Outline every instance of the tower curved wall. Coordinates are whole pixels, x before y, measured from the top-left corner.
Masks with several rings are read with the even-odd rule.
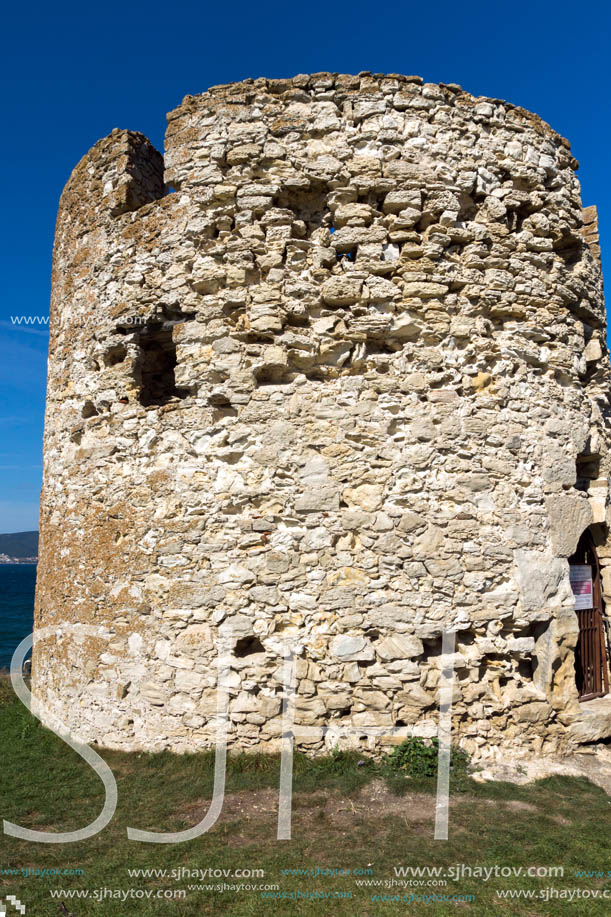
[[[311,727],[307,747],[319,748],[327,727],[401,728],[405,734],[435,734],[442,632],[456,632],[453,733],[470,752],[487,755],[500,745],[553,752],[569,747],[578,706],[573,657],[578,631],[567,561],[586,528],[595,535],[606,589],[609,374],[602,285],[594,210],[583,211],[570,145],[538,117],[508,103],[399,75],[323,73],[283,80],[252,79],[187,98],[169,117],[164,159],[140,133],[118,130],[95,145],[74,170],[61,198],[55,242],[36,625],[61,628],[34,651],[34,693],[82,738],[113,747],[195,749],[215,743],[218,628],[233,628],[228,742],[241,747],[277,748],[282,729],[283,647],[297,653],[296,725]],[[98,625],[100,637],[73,635],[66,624]]]

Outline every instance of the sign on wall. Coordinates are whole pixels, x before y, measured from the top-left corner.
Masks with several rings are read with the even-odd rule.
[[[575,564],[569,566],[570,581],[575,600],[575,610],[593,609],[593,597],[592,566],[583,564]]]

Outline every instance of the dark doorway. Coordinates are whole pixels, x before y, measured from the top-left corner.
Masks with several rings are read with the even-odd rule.
[[[600,579],[600,568],[592,534],[587,530],[581,537],[575,554],[569,558],[571,583],[575,599],[575,608],[579,625],[579,635],[575,653],[575,669],[579,700],[583,701],[608,694],[609,686],[606,644],[603,618],[604,608]]]

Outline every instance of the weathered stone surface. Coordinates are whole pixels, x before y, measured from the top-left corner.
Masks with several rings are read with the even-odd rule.
[[[355,661],[370,660],[374,658],[375,654],[372,646],[363,637],[345,635],[341,635],[334,638],[331,643],[331,653],[344,661]]]
[[[551,713],[551,709],[550,705],[543,701],[539,702],[535,701],[529,703],[523,704],[517,707],[515,714],[515,718],[518,723],[543,723],[548,719]]]
[[[516,550],[515,555],[515,576],[520,592],[522,604],[526,610],[535,611],[572,602],[570,586],[568,578],[568,566],[566,562],[551,555],[536,551]]]
[[[575,742],[579,744],[593,743],[605,739],[611,738],[611,699],[606,697],[590,700],[579,705],[579,711],[570,726],[570,733]]]
[[[343,497],[347,504],[352,507],[358,507],[367,512],[371,512],[377,509],[383,505],[383,489],[380,485],[370,484],[363,484],[356,487],[347,488],[344,492]]]
[[[160,686],[150,683],[142,683],[140,692],[142,697],[149,703],[154,705],[163,706],[167,699],[167,692]]]
[[[413,684],[405,691],[398,694],[396,700],[404,708],[408,708],[425,709],[431,706],[434,702],[434,697],[430,694],[423,690],[421,686],[417,684]]]
[[[593,521],[592,508],[586,497],[576,494],[555,494],[546,498],[546,507],[549,519],[552,547],[555,553],[560,556],[567,557],[575,552],[579,538],[584,531]]]
[[[361,280],[347,276],[331,278],[322,286],[322,295],[324,300],[327,304],[337,306],[350,305],[357,302],[360,297],[363,284]]]
[[[329,486],[319,486],[310,491],[297,496],[295,500],[295,510],[299,513],[304,513],[328,511],[337,511],[339,508],[339,494],[336,488]]]
[[[140,133],[118,130],[95,145],[76,167],[61,197],[55,240],[36,625],[77,621],[102,627],[105,637],[40,642],[33,664],[34,692],[80,736],[116,747],[188,750],[215,745],[217,654],[227,627],[231,632],[229,744],[245,748],[279,741],[285,650],[292,647],[297,660],[297,725],[404,726],[417,735],[435,735],[443,631],[455,633],[454,734],[476,756],[494,748],[562,750],[572,742],[570,726],[576,714],[575,651],[578,630],[567,563],[584,528],[594,525],[609,603],[609,402],[610,382],[596,212],[583,208],[569,145],[538,117],[512,105],[408,77],[318,75],[280,81],[248,80],[189,97],[169,116],[164,158]]]
[[[377,653],[382,660],[409,659],[419,656],[423,653],[423,646],[422,642],[419,638],[409,635],[396,634],[385,638],[377,643],[375,647]]]
[[[190,671],[179,671],[176,676],[175,682],[175,686],[178,691],[183,691],[187,693],[197,692],[201,693],[205,683],[205,678],[201,674]]]
[[[252,572],[246,568],[236,564],[234,564],[218,574],[218,582],[229,587],[233,587],[245,585],[253,582],[255,578]]]

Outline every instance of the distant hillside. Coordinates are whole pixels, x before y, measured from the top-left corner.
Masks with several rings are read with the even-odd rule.
[[[39,536],[37,531],[26,532],[7,534],[0,534],[0,554],[5,554],[11,557],[20,558],[37,556],[38,552],[38,540]]]

